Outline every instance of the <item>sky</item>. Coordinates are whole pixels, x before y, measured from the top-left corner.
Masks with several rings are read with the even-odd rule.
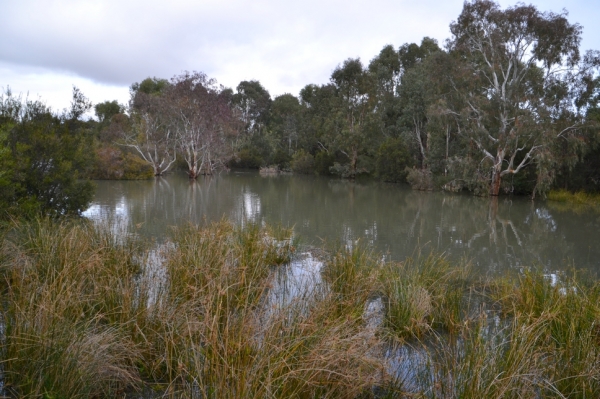
[[[33,99],[40,99],[57,111],[69,106],[73,84],[94,103],[116,100],[125,105],[129,99],[129,86],[148,77],[170,78],[185,71],[201,71],[225,86],[235,88],[242,80],[259,80],[273,97],[286,93],[297,95],[306,84],[327,84],[332,71],[346,59],[360,57],[366,66],[387,43],[397,48],[404,43],[419,42],[426,35],[442,44],[450,37],[449,24],[459,16],[463,5],[463,0],[309,0],[299,1],[277,0],[78,0],[0,0],[0,87]],[[600,49],[600,2],[595,0],[534,0],[529,2],[542,11],[559,12],[566,8],[571,22],[583,25],[582,50]],[[499,4],[505,9],[517,2],[501,0]]]

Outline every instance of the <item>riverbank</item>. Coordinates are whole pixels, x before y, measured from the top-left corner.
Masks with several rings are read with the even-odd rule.
[[[577,205],[585,205],[596,208],[600,208],[600,194],[587,193],[582,191],[576,192],[572,192],[565,190],[553,190],[548,193],[548,200],[552,201],[559,202],[567,203]]]
[[[329,248],[317,257],[299,253],[291,231],[247,224],[243,228],[224,221],[201,228],[191,226],[175,229],[167,244],[157,246],[131,235],[114,235],[109,228],[80,221],[64,222],[41,221],[15,224],[3,232],[1,252],[2,291],[4,296],[2,349],[3,393],[13,397],[141,397],[199,397],[214,398],[409,397],[600,397],[600,328],[600,284],[576,273],[556,275],[525,268],[514,274],[491,280],[472,276],[467,265],[453,263],[441,256],[417,254],[403,262],[388,262],[366,248]]]

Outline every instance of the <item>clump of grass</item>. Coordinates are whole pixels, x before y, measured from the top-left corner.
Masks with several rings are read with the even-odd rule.
[[[565,190],[553,190],[548,193],[547,198],[552,201],[561,202],[565,202],[579,204],[600,205],[600,194],[587,193],[582,191],[574,192],[575,193]]]
[[[2,245],[2,278],[6,282],[4,312],[5,334],[2,347],[5,383],[9,390],[19,396],[76,397],[110,396],[119,391],[137,386],[140,381],[135,364],[139,356],[138,348],[128,337],[124,321],[130,320],[139,309],[131,300],[136,289],[132,278],[140,267],[132,260],[135,248],[131,242],[117,244],[105,233],[83,223],[40,220],[27,224],[15,224],[5,236]]]
[[[574,275],[550,276],[538,270],[526,270],[519,275],[492,281],[487,289],[490,296],[487,300],[498,305],[501,312],[482,310],[478,317],[467,320],[461,325],[457,335],[432,334],[423,349],[427,354],[426,377],[416,381],[411,392],[433,398],[444,397],[478,398],[485,397],[499,398],[504,397],[598,397],[600,393],[600,372],[597,367],[600,360],[600,337],[597,324],[599,318],[598,303],[600,292],[597,282],[589,282]]]
[[[189,225],[175,230],[170,241],[159,254],[158,280],[149,280],[149,252],[132,237],[117,238],[106,228],[80,222],[39,221],[14,225],[1,237],[0,268],[3,296],[1,350],[4,382],[7,392],[16,397],[114,397],[149,386],[160,387],[163,396],[183,398],[253,398],[378,397],[404,394],[420,397],[600,397],[600,285],[594,280],[573,275],[548,276],[537,270],[526,270],[516,276],[480,283],[471,278],[468,266],[455,265],[440,255],[416,256],[403,262],[385,262],[365,248],[337,251],[324,263],[320,277],[290,298],[280,294],[277,278],[285,278],[294,249],[290,232],[255,226],[239,227],[225,221],[201,228]],[[412,385],[393,379],[384,354],[391,350],[386,340],[392,336],[394,345],[408,342],[421,355],[423,372]],[[378,301],[383,304],[381,324],[367,322],[366,311]]]
[[[394,336],[402,338],[421,337],[433,328],[439,328],[452,332],[459,326],[466,315],[465,311],[467,307],[465,302],[469,284],[469,266],[454,266],[443,256],[432,254],[425,256],[419,254],[414,258],[409,258],[402,262],[389,262],[383,267],[380,278],[382,290],[386,303],[385,326]]]
[[[562,210],[573,210],[577,212],[582,212],[591,209],[596,211],[600,210],[600,194],[594,193],[588,193],[581,191],[575,193],[565,190],[552,190],[547,195],[548,200],[550,200],[553,207],[556,207]]]
[[[336,299],[330,310],[337,313],[351,312],[359,316],[363,313],[366,302],[372,297],[378,294],[377,275],[381,267],[381,262],[377,261],[376,257],[369,248],[359,244],[350,249],[343,248],[336,251],[325,263],[321,274],[331,293]]]
[[[600,287],[594,279],[580,277],[577,273],[554,275],[545,274],[539,270],[526,270],[516,279],[498,282],[499,299],[504,310],[522,326],[527,326],[535,323],[539,320],[545,320],[543,332],[536,344],[536,348],[547,361],[543,368],[543,375],[547,382],[548,395],[554,395],[558,392],[565,396],[594,397],[600,396],[600,371],[597,367],[600,361],[600,330],[597,325],[600,318]]]
[[[190,227],[177,231],[166,264],[169,282],[168,296],[162,304],[163,311],[169,311],[171,318],[156,330],[169,330],[169,334],[158,334],[168,339],[151,341],[160,342],[156,352],[164,352],[164,374],[171,381],[180,381],[181,395],[191,395],[194,388],[204,397],[236,398],[265,397],[352,397],[369,388],[381,363],[368,356],[375,338],[368,340],[360,334],[363,326],[361,314],[337,313],[333,307],[337,302],[336,295],[320,286],[308,295],[302,295],[290,304],[265,303],[266,293],[273,287],[274,269],[290,257],[291,247],[282,250],[281,240],[264,239],[271,236],[269,231],[255,227],[239,228],[225,221],[204,229]]]
[[[271,303],[267,294],[274,286],[275,272],[290,260],[294,249],[290,232],[252,226],[239,227],[225,221],[202,228],[188,226],[177,230],[161,255],[166,277],[161,281],[153,281],[153,299],[149,300],[149,287],[144,275],[146,251],[130,239],[116,239],[107,228],[84,223],[40,220],[32,223],[15,225],[5,236],[2,245],[2,267],[6,304],[4,309],[5,335],[2,347],[5,385],[15,396],[46,397],[111,397],[149,385],[162,384],[165,394],[177,397],[238,398],[272,397],[353,397],[369,391],[376,379],[380,380],[382,361],[373,355],[379,341],[373,334],[365,334],[362,314],[344,309],[333,309],[339,298],[324,284],[288,303]]]

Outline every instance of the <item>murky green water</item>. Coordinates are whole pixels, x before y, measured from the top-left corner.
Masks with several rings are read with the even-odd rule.
[[[437,192],[433,193],[412,191],[408,186],[369,182],[354,182],[310,176],[264,176],[250,172],[231,172],[190,182],[183,173],[149,181],[98,181],[96,199],[85,215],[99,219],[119,220],[121,227],[161,241],[168,235],[169,227],[189,222],[200,223],[228,218],[238,223],[255,222],[293,226],[302,243],[320,245],[323,241],[351,246],[358,240],[365,241],[393,259],[401,260],[414,254],[416,250],[443,252],[453,259],[468,258],[481,272],[494,272],[531,265],[542,265],[550,272],[566,269],[570,265],[600,272],[600,214],[591,212],[581,213],[562,209],[551,203],[520,198],[501,198],[497,200]]]

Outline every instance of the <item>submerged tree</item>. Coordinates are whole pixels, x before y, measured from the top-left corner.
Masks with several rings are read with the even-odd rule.
[[[166,92],[165,97],[168,107],[169,126],[175,135],[178,151],[183,157],[188,167],[188,174],[191,179],[195,179],[201,174],[211,174],[216,170],[224,165],[232,156],[232,145],[229,139],[237,133],[238,125],[228,101],[226,93],[222,93],[223,88],[217,85],[216,81],[199,72],[181,74],[173,78]]]
[[[131,121],[131,129],[123,130],[123,139],[121,144],[134,149],[140,157],[152,167],[155,176],[159,176],[166,172],[173,165],[177,158],[175,136],[169,124],[166,113],[167,107],[165,96],[154,93],[148,93],[138,90],[132,97],[130,105],[132,110]]]
[[[520,4],[502,11],[497,3],[487,0],[478,0],[465,3],[462,13],[451,26],[452,38],[447,45],[458,61],[452,81],[454,91],[460,96],[462,105],[447,110],[457,118],[459,133],[468,139],[482,156],[480,165],[489,168],[490,194],[498,196],[503,176],[516,174],[532,163],[537,164],[538,184],[545,185],[551,181],[552,157],[552,144],[558,140],[570,140],[578,134],[583,125],[585,110],[576,105],[579,83],[593,65],[591,58],[582,62],[579,51],[581,26],[567,22],[566,13],[539,12],[534,6]]]

